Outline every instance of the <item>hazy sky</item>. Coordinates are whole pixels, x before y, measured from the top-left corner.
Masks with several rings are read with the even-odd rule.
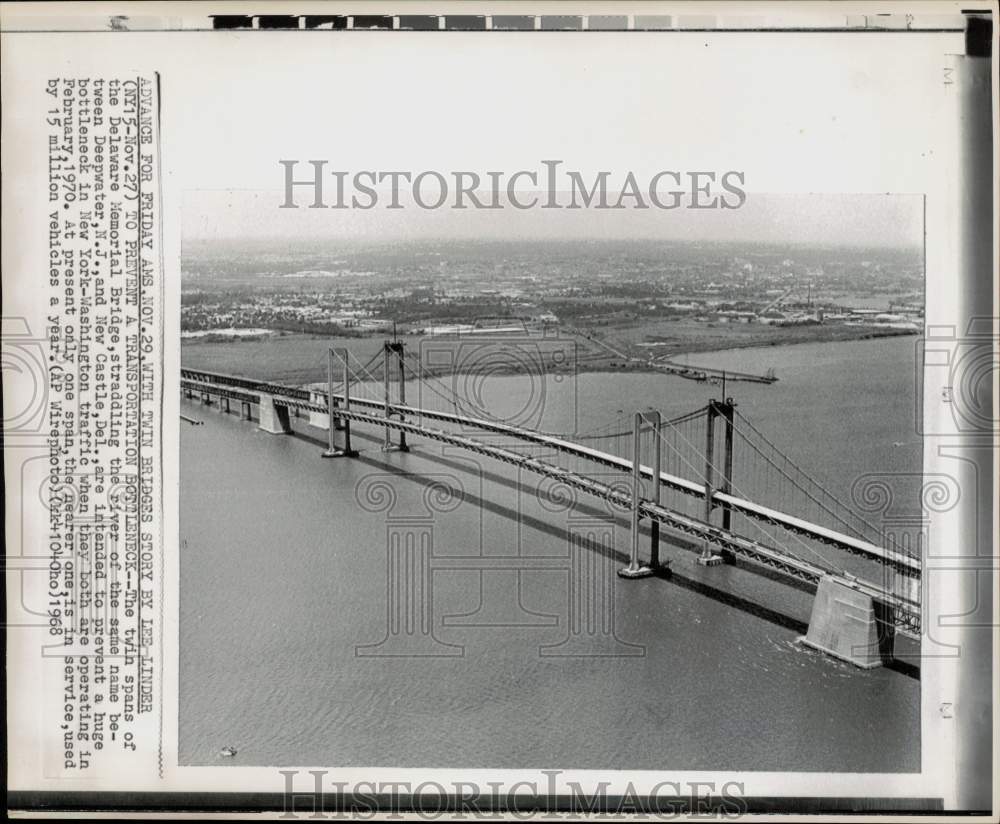
[[[923,197],[911,195],[864,195],[814,194],[774,195],[749,193],[744,207],[734,210],[585,209],[475,210],[442,209],[426,211],[412,206],[402,209],[343,210],[279,209],[283,196],[279,191],[253,192],[198,191],[184,193],[184,239],[295,238],[323,239],[404,240],[427,238],[586,238],[590,239],[651,238],[674,240],[742,240],[760,242],[790,242],[920,248],[923,234]]]
[[[920,244],[921,197],[940,173],[932,152],[943,145],[941,119],[927,91],[939,88],[946,53],[962,50],[962,34],[782,34],[671,32],[390,33],[317,31],[165,34],[88,35],[87,49],[75,49],[74,35],[66,35],[66,49],[74,49],[73,69],[81,75],[123,71],[160,71],[164,205],[168,226],[179,217],[182,237],[252,234],[356,236],[628,236],[772,239],[902,245]],[[747,205],[738,211],[485,211],[281,211],[275,197],[283,182],[282,159],[327,159],[332,170],[475,171],[537,169],[544,159],[558,159],[587,176],[606,169],[619,181],[630,170],[643,180],[660,171],[743,171]],[[4,62],[35,64],[31,37],[12,41]],[[775,198],[763,193],[816,194],[813,198]]]
[[[365,238],[460,237],[636,237],[800,241],[865,245],[918,246],[922,238],[923,193],[936,124],[921,83],[938,82],[944,37],[817,35],[641,34],[296,37],[294,57],[269,63],[266,80],[247,83],[241,64],[253,50],[282,48],[282,37],[234,34],[208,72],[164,74],[165,135],[190,162],[179,165],[184,237],[239,237],[242,234]],[[660,170],[744,172],[748,201],[741,210],[279,210],[284,160],[328,160],[328,170],[538,171],[546,158],[562,160],[588,178],[601,169],[620,182],[629,170],[642,182]],[[166,135],[171,119],[197,122],[199,128]]]

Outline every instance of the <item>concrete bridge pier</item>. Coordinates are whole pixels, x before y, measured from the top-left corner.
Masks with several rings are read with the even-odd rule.
[[[814,602],[807,635],[797,639],[804,645],[865,669],[880,667],[893,659],[895,632],[892,608],[853,588],[835,577],[827,576],[820,580]]]
[[[201,392],[201,398],[203,405],[212,405],[212,399],[210,393],[206,392]]]
[[[309,410],[309,424],[314,427],[323,430],[328,430],[330,425],[330,416],[328,412],[324,411]],[[310,402],[318,405],[327,403],[327,392],[316,389],[310,390]],[[334,414],[333,419],[335,431],[343,431],[344,427],[344,421],[339,415]],[[333,406],[334,410],[339,409],[339,400],[333,399]]]
[[[248,421],[252,419],[251,412],[251,403],[243,401],[245,402],[241,402],[241,419]]]
[[[223,398],[220,398],[219,405],[219,411],[224,413],[229,414],[231,410],[230,407],[230,400],[227,396]]]
[[[259,401],[259,428],[273,434],[288,434],[292,432],[288,407],[283,404],[276,403],[274,396],[261,393]]]
[[[193,393],[191,389],[186,387],[183,389],[184,397],[188,399],[192,399],[193,397]]]
[[[316,428],[324,430],[328,429],[329,425],[329,417],[327,412],[310,410],[308,421],[310,425]],[[315,404],[322,404],[326,402],[326,393],[317,389],[311,389],[309,397],[310,403]]]

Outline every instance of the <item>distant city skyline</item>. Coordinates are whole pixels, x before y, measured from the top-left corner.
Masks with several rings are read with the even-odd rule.
[[[284,194],[277,190],[198,190],[185,192],[182,213],[182,229],[184,241],[231,240],[254,238],[294,241],[331,239],[336,241],[383,242],[470,240],[642,240],[799,244],[833,246],[912,249],[921,247],[923,239],[923,196],[908,194],[764,194],[748,191],[746,202],[740,209],[714,210],[672,209],[534,209],[528,210],[424,209],[279,209]]]

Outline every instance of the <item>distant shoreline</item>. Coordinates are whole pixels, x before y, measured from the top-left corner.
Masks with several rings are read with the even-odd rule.
[[[273,333],[265,338],[214,340],[202,338],[182,340],[182,363],[184,367],[244,376],[296,385],[320,382],[326,380],[326,351],[332,347],[348,347],[360,371],[372,358],[377,360],[385,337],[377,335],[354,338],[337,338],[315,335]],[[651,355],[678,366],[678,359],[709,353],[780,347],[809,343],[834,343],[919,335],[920,331],[819,325],[770,330],[768,334],[720,334],[695,340],[678,338],[647,350]],[[534,372],[549,374],[628,372],[654,374],[668,374],[648,361],[615,355],[596,346],[578,349],[573,358],[546,364],[545,358],[533,359],[527,369],[514,358],[509,365],[502,362],[503,338],[483,342],[484,352],[493,347],[483,359],[482,374],[512,376]],[[403,337],[411,354],[434,342],[436,352],[480,342],[463,336],[407,336]],[[426,366],[426,352],[422,352],[421,372],[427,377],[440,378],[464,374],[477,374],[477,369]],[[381,368],[374,367],[366,373],[370,380],[383,380]],[[551,342],[572,341],[577,335],[565,335]],[[698,363],[681,363],[696,370]],[[640,328],[630,331],[641,334],[647,330]],[[540,345],[547,339],[538,337]],[[584,345],[588,340],[578,337]]]

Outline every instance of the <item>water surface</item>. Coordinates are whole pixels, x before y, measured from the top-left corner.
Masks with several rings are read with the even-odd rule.
[[[379,432],[357,430],[355,460],[322,460],[322,433],[297,420],[295,437],[272,436],[233,416],[185,400],[182,412],[205,423],[181,429],[180,762],[186,764],[783,770],[898,771],[919,769],[919,680],[906,668],[863,671],[800,648],[795,642],[808,623],[811,595],[736,567],[702,569],[677,541],[663,543],[674,575],[626,582],[614,576],[630,547],[627,520],[610,518],[602,504],[584,499],[567,508],[538,491],[539,479],[418,439],[409,454],[381,452]],[[913,428],[913,340],[899,338],[692,355],[695,364],[753,371],[773,366],[781,379],[776,385],[730,384],[739,409],[835,493],[848,499],[853,480],[868,471],[919,471],[921,449]],[[437,657],[361,656],[357,647],[381,642],[387,627],[387,542],[402,529],[428,537],[436,557],[459,559],[483,555],[549,558],[550,569],[482,574],[473,567],[434,571],[432,619]],[[537,424],[548,431],[581,432],[648,405],[677,414],[702,404],[719,389],[671,377],[602,373],[548,381]],[[589,533],[611,538],[605,551],[589,553],[590,578],[609,586],[614,607],[599,618],[613,621],[615,640],[598,633],[566,647],[575,595],[568,587],[571,537]],[[528,380],[497,376],[483,389],[488,403],[509,414],[532,407]],[[236,759],[219,758],[221,746],[237,747]],[[412,389],[411,401],[432,402]]]

